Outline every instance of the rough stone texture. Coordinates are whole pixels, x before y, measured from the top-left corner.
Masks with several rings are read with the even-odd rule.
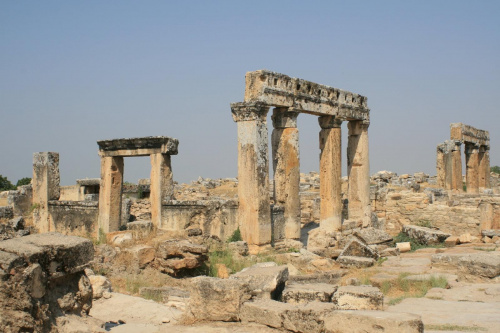
[[[375,263],[375,259],[371,258],[358,257],[354,256],[342,256],[337,259],[337,261],[343,269],[344,268],[364,268],[373,266]]]
[[[494,278],[500,275],[500,255],[495,252],[490,253],[462,254],[434,254],[432,257],[432,261],[433,265],[444,265],[453,266],[463,273],[473,275],[489,278]]]
[[[195,321],[201,321],[205,320],[214,321],[240,321],[240,309],[243,303],[250,298],[250,291],[246,282],[240,280],[230,279],[223,279],[208,277],[197,277],[192,279],[190,293],[191,296],[186,313],[189,318]]]
[[[130,253],[132,255],[134,263],[137,264],[137,265],[139,269],[143,269],[155,259],[156,252],[154,248],[150,246],[141,244],[139,244],[125,250],[125,251]]]
[[[229,249],[232,251],[237,253],[242,256],[246,256],[249,254],[249,250],[247,242],[243,241],[238,241],[234,242],[230,242],[228,245]]]
[[[12,207],[15,215],[23,215],[30,211],[32,205],[33,191],[32,184],[20,186],[14,191],[9,191],[7,199],[8,205]]]
[[[93,244],[88,240],[77,237],[65,236],[54,233],[47,233],[8,240],[0,242],[0,270],[10,274],[4,274],[0,280],[0,330],[7,332],[39,332],[58,331],[56,325],[57,319],[67,315],[86,315],[90,309],[92,302],[92,291],[90,283],[83,271],[85,267],[93,257]]]
[[[402,231],[410,237],[417,240],[422,244],[435,244],[443,242],[449,237],[451,236],[451,234],[429,228],[411,225],[404,225]]]
[[[111,283],[105,276],[99,275],[89,275],[88,277],[90,282],[92,286],[93,295],[93,299],[98,299],[102,297],[108,297],[110,296],[111,288]]]
[[[176,155],[178,151],[178,145],[179,143],[177,139],[164,136],[158,136],[154,137],[129,138],[103,140],[97,141],[102,156],[145,156],[157,153],[173,155]]]
[[[165,200],[169,200],[173,199],[174,184],[173,183],[173,176],[171,164],[171,158],[169,154],[156,153],[150,155],[151,163],[151,169],[150,182],[151,180],[150,191],[151,213],[152,222],[156,227],[160,227],[162,223],[162,202]]]
[[[378,288],[370,286],[340,286],[334,294],[331,301],[336,304],[340,310],[382,310],[384,297]]]
[[[273,262],[268,262],[266,263],[259,263],[245,269],[231,276],[230,279],[235,279],[243,281],[248,284],[250,290],[253,297],[257,298],[272,299],[278,300],[279,299],[284,288],[289,275],[287,265],[278,266]]]
[[[200,245],[194,244],[186,240],[167,240],[160,244],[156,252],[156,257],[153,264],[154,266],[163,272],[173,275],[177,275],[182,274],[189,270],[199,267],[207,260],[208,247],[204,245]]]
[[[96,222],[98,217],[98,203],[94,201],[48,201],[48,219],[51,231],[55,231],[64,234],[85,237],[93,236],[97,234],[97,226]]]
[[[380,254],[381,257],[398,256],[400,255],[400,251],[399,248],[388,248],[381,251]]]
[[[490,237],[491,238],[495,236],[496,236],[500,237],[500,229],[495,230],[491,230],[492,229],[488,230],[481,230],[481,234],[484,236]]]
[[[348,270],[336,269],[338,270],[333,270],[325,272],[303,275],[289,275],[288,283],[299,284],[323,283],[330,284],[338,284],[343,276],[347,274]]]
[[[13,218],[14,216],[13,208],[9,206],[0,206],[0,218],[8,219],[9,218]]]
[[[356,311],[348,310],[346,311],[336,311],[331,313],[324,321],[325,333],[360,333],[373,332],[396,333],[424,333],[424,325],[420,316],[407,313],[392,313],[381,311]]]
[[[369,258],[378,259],[379,255],[376,250],[375,250],[356,239],[351,239],[344,248],[343,250],[339,256],[339,258],[346,256],[352,256]]]
[[[122,190],[124,164],[123,157],[119,156],[114,157],[110,156],[101,156],[101,181],[100,186],[98,227],[105,233],[116,231],[118,231],[121,224]]]
[[[301,303],[308,303],[313,301],[326,302],[331,302],[332,296],[335,292],[338,287],[330,284],[322,283],[311,283],[309,284],[288,284],[285,288],[282,295],[282,301],[286,303],[300,304]]]
[[[138,239],[146,237],[153,231],[153,225],[151,221],[143,221],[142,220],[138,221],[130,222],[126,224],[127,230],[129,230],[133,232],[135,238],[139,238]]]
[[[393,240],[393,237],[384,231],[370,227],[368,228],[360,229],[353,232],[354,235],[359,238],[363,241],[368,245],[379,244],[390,242]]]

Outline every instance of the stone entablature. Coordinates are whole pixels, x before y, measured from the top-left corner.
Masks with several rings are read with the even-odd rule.
[[[246,73],[245,102],[261,102],[269,106],[282,107],[289,108],[289,111],[308,113],[319,116],[335,116],[344,120],[362,120],[369,123],[369,113],[370,109],[367,106],[367,98],[361,95],[297,78],[293,78],[286,75],[265,70],[260,70]]]
[[[164,136],[152,136],[150,137],[103,140],[97,141],[100,156],[120,156],[124,157],[135,156],[148,156],[154,154],[160,154],[177,155],[179,142],[177,139]]]
[[[478,129],[471,126],[460,123],[453,123],[450,125],[451,135],[451,140],[458,140],[464,143],[469,144],[473,144],[477,146],[485,146],[487,150],[489,150],[490,144],[490,137],[488,131]]]
[[[77,179],[76,182],[78,185],[83,186],[99,186],[100,182],[100,178],[88,178],[84,179]]]

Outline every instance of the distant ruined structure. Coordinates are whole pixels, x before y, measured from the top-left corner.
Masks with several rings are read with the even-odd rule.
[[[271,243],[273,232],[275,241],[280,230],[272,230],[270,200],[268,193],[269,176],[268,171],[268,138],[266,117],[270,107],[274,107],[272,117],[274,129],[272,135],[272,150],[274,173],[274,193],[275,203],[284,208],[284,238],[289,239],[300,239],[300,211],[299,182],[300,176],[299,141],[297,125],[297,117],[301,112],[318,116],[320,128],[320,195],[321,199],[320,218],[320,227],[329,231],[340,231],[342,223],[341,179],[341,123],[348,120],[349,137],[347,155],[349,183],[348,188],[348,220],[358,220],[362,226],[369,226],[371,219],[368,130],[370,120],[366,97],[346,91],[264,70],[246,73],[245,102],[231,103],[231,111],[238,128],[238,180],[239,216],[243,239],[253,246],[261,246]]]
[[[489,132],[475,128],[471,126],[460,123],[452,123],[450,126],[451,132],[450,139],[437,146],[437,173],[438,185],[442,188],[456,192],[463,192],[461,145],[465,145],[466,177],[466,193],[479,193],[480,189],[490,189],[490,160],[489,156],[490,144]]]

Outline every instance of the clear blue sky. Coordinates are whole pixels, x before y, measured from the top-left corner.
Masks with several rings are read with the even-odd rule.
[[[500,115],[498,106],[500,86],[500,1],[102,1],[2,1],[0,7],[0,173],[13,181],[32,174],[32,153],[39,151],[60,152],[62,185],[74,184],[77,178],[98,177],[100,168],[96,141],[102,139],[159,135],[171,136],[180,140],[179,154],[172,159],[175,180],[185,182],[201,176],[212,178],[237,176],[237,147],[236,124],[232,121],[229,104],[243,100],[244,76],[247,71],[266,69],[366,95],[371,112],[370,141],[371,172],[391,170],[400,174],[420,171],[435,174],[436,145],[449,137],[449,123],[462,122],[491,132],[491,165],[500,164]],[[316,116],[300,115],[301,172],[319,170],[318,126]],[[130,158],[125,160],[125,179],[133,182],[149,176],[149,158]]]

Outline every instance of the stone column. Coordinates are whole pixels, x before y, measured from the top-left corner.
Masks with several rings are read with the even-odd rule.
[[[458,140],[453,140],[454,144],[451,154],[452,154],[452,189],[456,192],[463,192],[462,166],[461,153],[461,147],[462,143]]]
[[[99,208],[98,225],[101,232],[107,233],[109,232],[118,231],[121,223],[122,192],[123,174],[124,168],[123,157],[101,156],[101,175],[99,199]]]
[[[297,127],[297,120],[298,112],[288,111],[288,108],[274,108],[272,118],[274,127],[271,140],[272,144],[273,167],[274,173],[274,195],[275,205],[283,206],[284,210],[285,227],[284,234],[286,239],[300,239],[301,215],[299,190],[300,182],[299,133]],[[278,240],[275,234],[274,240]]]
[[[467,193],[479,193],[479,151],[478,146],[471,144],[466,144],[466,175]]]
[[[349,207],[348,212],[350,220],[361,220],[364,227],[371,225],[370,187],[369,149],[368,138],[368,131],[369,123],[361,121],[349,121],[348,126],[349,133],[348,138],[348,146],[347,150],[348,164],[349,190],[348,197]]]
[[[171,167],[171,156],[167,154],[158,153],[150,155],[151,163],[150,187],[151,216],[153,225],[158,228],[161,227],[162,221],[162,200],[169,200],[173,198],[174,187],[173,180],[173,175]]]
[[[269,184],[268,147],[267,114],[269,107],[262,103],[231,103],[233,119],[237,123],[238,133],[238,188],[239,206],[238,211],[240,227],[243,239],[248,242],[251,252],[258,252],[260,246],[271,244],[271,216],[270,207]]]
[[[319,136],[320,148],[320,219],[320,227],[328,232],[340,231],[342,223],[342,208],[341,185],[341,125],[342,121],[332,116],[322,116],[318,118],[321,129]]]
[[[444,189],[448,190],[452,190],[452,155],[451,157],[453,146],[454,148],[454,142],[450,140],[446,140],[445,142],[437,146],[437,166],[436,164],[437,172],[437,180],[438,186]]]
[[[487,146],[481,146],[479,152],[479,188],[484,189],[489,189],[490,187],[490,168],[489,151],[489,147]]]
[[[44,233],[52,231],[49,220],[48,203],[51,200],[58,200],[60,196],[60,184],[59,161],[59,153],[55,152],[41,152],[33,154],[33,178],[32,182],[33,192],[33,197],[32,201],[34,209],[33,214],[33,218],[34,224],[40,233]]]

